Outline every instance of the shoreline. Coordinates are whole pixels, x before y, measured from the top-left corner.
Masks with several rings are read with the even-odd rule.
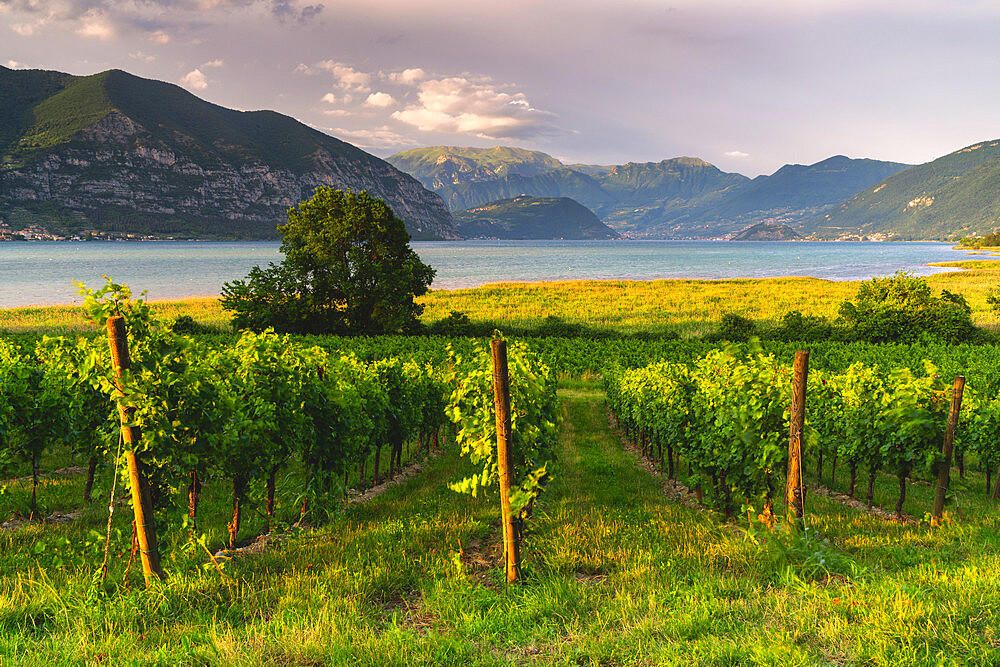
[[[558,287],[570,285],[628,283],[649,285],[655,283],[702,283],[706,284],[733,283],[745,283],[749,281],[803,280],[818,281],[835,284],[861,283],[864,279],[839,280],[807,275],[776,275],[772,276],[738,276],[722,278],[695,278],[677,277],[655,278],[597,278],[541,280],[499,280],[466,287],[446,287],[429,289],[426,296],[434,294],[462,292],[484,289],[530,288],[539,286]],[[1000,270],[1000,252],[997,260],[977,259],[925,263],[925,266],[937,268],[951,268],[956,270],[932,273],[925,277],[980,270],[987,271]],[[217,301],[223,295],[197,294],[183,296],[146,299],[147,304],[164,306],[193,301]],[[36,309],[73,308],[82,306],[81,302],[71,301],[58,303],[37,303],[14,305],[0,305],[0,311]]]

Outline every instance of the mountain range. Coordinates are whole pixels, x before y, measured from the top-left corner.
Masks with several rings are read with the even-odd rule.
[[[1000,140],[989,140],[968,146],[925,164],[907,169],[864,189],[846,201],[810,222],[809,230],[818,238],[835,238],[856,231],[863,235],[883,234],[904,240],[974,236],[980,236],[995,231],[1000,223]]]
[[[524,194],[539,197],[570,197],[590,208],[609,226],[631,236],[698,238],[725,236],[762,221],[777,221],[802,225],[808,219],[909,166],[901,163],[835,156],[812,165],[786,165],[773,174],[752,179],[737,173],[727,173],[698,158],[682,157],[655,162],[618,165],[567,165],[544,153],[501,147],[484,149],[440,146],[405,151],[386,158],[391,164],[419,179],[423,184],[439,193],[453,212]]]
[[[89,76],[0,67],[0,219],[19,229],[34,224],[56,233],[103,232],[220,239],[274,238],[288,208],[311,196],[318,185],[366,191],[390,204],[415,239],[448,239],[461,237],[451,213],[479,208],[480,225],[490,205],[503,213],[501,227],[520,234],[538,225],[527,221],[545,207],[519,199],[523,196],[560,201],[544,205],[578,226],[559,227],[559,237],[604,233],[563,199],[572,199],[593,212],[598,220],[624,237],[727,238],[761,222],[784,224],[808,239],[938,239],[989,234],[1000,224],[1000,140],[981,141],[922,165],[835,156],[810,165],[786,165],[771,174],[752,178],[724,171],[694,156],[618,165],[568,164],[542,152],[510,147],[478,148],[439,146],[404,151],[383,160],[274,111],[235,111],[204,101],[177,86],[112,70]]]
[[[206,238],[277,238],[276,225],[286,221],[286,209],[310,197],[319,185],[367,191],[390,204],[414,238],[459,238],[453,219],[440,198],[423,187],[417,180],[362,150],[273,111],[234,111],[205,101],[172,84],[140,78],[116,69],[84,77],[42,70],[16,70],[0,67],[0,216],[71,232],[87,229]]]

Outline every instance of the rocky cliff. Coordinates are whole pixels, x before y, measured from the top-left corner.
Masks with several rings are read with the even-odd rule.
[[[89,77],[64,76],[62,89],[39,102],[16,90],[32,84],[33,74],[52,77],[54,73],[13,71],[0,67],[0,106],[8,105],[4,134],[13,140],[0,149],[0,211],[20,210],[44,225],[210,238],[275,238],[277,225],[285,221],[287,209],[310,196],[319,185],[367,192],[387,202],[415,239],[459,238],[454,223],[441,198],[382,160],[275,112],[237,112],[207,103],[173,85],[141,79],[116,70]]]

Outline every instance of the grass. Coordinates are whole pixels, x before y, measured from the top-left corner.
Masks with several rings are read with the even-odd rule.
[[[559,391],[565,418],[555,479],[539,505],[526,546],[525,584],[506,588],[496,564],[497,527],[495,503],[448,492],[443,483],[464,470],[453,451],[430,462],[424,474],[363,505],[352,506],[323,527],[300,534],[268,554],[233,560],[224,575],[200,566],[204,558],[180,554],[167,562],[169,583],[143,594],[133,571],[133,589],[91,594],[89,564],[46,565],[48,545],[39,557],[40,566],[8,567],[41,542],[54,545],[64,536],[78,549],[88,528],[104,523],[98,508],[68,526],[31,526],[0,537],[0,663],[33,664],[531,664],[654,665],[989,664],[1000,660],[1000,598],[993,573],[1000,567],[997,508],[983,496],[983,477],[970,470],[959,495],[961,519],[952,506],[943,528],[891,523],[811,495],[807,497],[808,522],[820,537],[793,539],[760,531],[748,536],[746,519],[730,526],[711,514],[672,502],[609,429],[598,384],[572,380]],[[930,507],[930,488],[911,484],[905,511],[919,517]],[[882,475],[875,490],[877,503],[894,505],[895,479]],[[50,485],[72,487],[79,479],[48,481],[42,496],[57,492]],[[122,564],[116,561],[111,580],[120,581]]]
[[[45,305],[0,309],[0,332],[19,333],[43,333],[55,335],[75,333],[93,330],[93,325],[85,320],[82,308],[78,305]],[[229,330],[229,318],[215,297],[192,297],[183,299],[169,300],[153,300],[149,302],[154,314],[162,318],[171,319],[181,315],[188,315],[200,323],[223,330]]]
[[[835,319],[840,302],[854,297],[859,283],[792,277],[786,278],[710,280],[608,281],[574,281],[523,283],[495,283],[472,289],[434,290],[416,300],[425,307],[422,320],[428,324],[446,317],[452,310],[466,313],[473,322],[493,322],[508,326],[534,328],[548,316],[557,316],[569,323],[627,332],[677,332],[684,336],[695,336],[714,331],[725,313],[738,313],[769,325],[776,325],[784,314],[794,310]],[[973,321],[980,326],[997,327],[1000,319],[986,304],[986,293],[998,285],[1000,262],[973,261],[943,264],[973,269],[932,275],[926,279],[935,290],[945,289],[964,295],[973,309]],[[0,331],[62,333],[82,330],[87,326],[78,310],[70,305],[0,309]],[[228,317],[215,298],[193,298],[184,300],[151,302],[155,311],[168,318],[185,314],[204,324],[223,330],[228,329]]]

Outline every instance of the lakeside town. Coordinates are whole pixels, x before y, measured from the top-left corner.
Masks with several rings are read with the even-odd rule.
[[[0,241],[142,241],[173,240],[173,237],[163,237],[152,235],[146,235],[134,233],[124,233],[93,230],[83,230],[78,233],[70,235],[63,235],[54,233],[38,225],[33,225],[20,229],[13,229],[0,218]]]

